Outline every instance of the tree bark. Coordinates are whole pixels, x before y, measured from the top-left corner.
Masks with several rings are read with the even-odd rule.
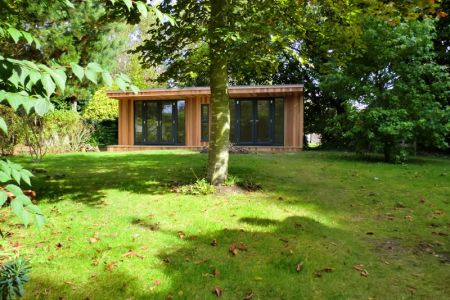
[[[230,130],[230,117],[228,87],[228,76],[226,52],[222,42],[221,36],[217,33],[217,29],[225,27],[226,21],[226,14],[227,0],[211,0],[210,40],[209,42],[210,58],[210,71],[211,103],[211,127],[209,143],[208,160],[208,171],[207,177],[211,184],[216,185],[220,185],[224,183],[228,174],[228,163],[229,155],[228,151]]]

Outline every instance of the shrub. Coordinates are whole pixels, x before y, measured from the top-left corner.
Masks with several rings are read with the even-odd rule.
[[[27,145],[30,146],[30,152],[33,158],[38,161],[48,152],[54,153],[58,153],[74,151],[78,151],[82,145],[86,143],[90,139],[93,129],[93,127],[85,122],[77,112],[69,110],[62,110],[49,113],[44,117],[40,117],[34,114],[22,116],[24,123],[27,125],[26,138]]]
[[[113,120],[94,120],[92,119],[87,121],[94,129],[88,144],[99,146],[114,145],[118,144],[118,124],[117,119]]]
[[[85,108],[83,113],[83,117],[87,119],[100,120],[115,120],[118,116],[118,101],[108,97],[106,94],[107,88],[102,88],[97,90],[92,98]]]
[[[0,131],[0,155],[4,156],[5,155],[12,155],[14,151],[14,147],[18,144],[24,141],[24,137],[25,133],[24,130],[23,125],[20,118],[16,115],[13,109],[9,107],[4,105],[0,105],[0,115],[5,121],[8,127],[8,132],[4,133],[1,129]]]
[[[214,186],[210,184],[207,180],[203,178],[204,179],[197,179],[195,183],[193,184],[182,186],[179,191],[180,193],[188,195],[204,195],[211,194],[215,192],[215,190]]]
[[[44,128],[45,128],[46,143],[48,148],[51,152],[59,152],[78,151],[81,145],[85,144],[90,138],[93,131],[93,127],[85,122],[77,112],[70,110],[61,110],[49,113],[45,118]]]
[[[2,299],[5,300],[13,299],[17,297],[23,297],[25,292],[23,287],[24,283],[29,282],[29,277],[28,275],[31,269],[28,261],[20,258],[6,262],[0,269],[0,287],[2,295]]]

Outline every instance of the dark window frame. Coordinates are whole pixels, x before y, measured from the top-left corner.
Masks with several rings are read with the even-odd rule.
[[[284,135],[286,129],[284,125],[284,108],[286,103],[285,98],[281,97],[274,97],[272,98],[237,98],[231,99],[235,114],[234,118],[231,116],[235,131],[234,135],[235,137],[235,144],[239,146],[284,146]],[[257,101],[271,101],[270,103],[269,114],[270,126],[269,130],[270,140],[271,141],[262,143],[257,141],[257,133],[256,123],[253,121],[252,124],[252,142],[241,142],[240,139],[241,125],[239,121],[241,118],[241,109],[239,101],[252,101],[252,120],[258,120],[257,119]],[[281,142],[277,144],[277,139],[275,129],[275,125],[277,121],[276,116],[276,111],[275,104],[277,100],[282,100],[283,106],[282,127],[282,131],[281,138],[278,138]]]
[[[182,144],[178,140],[179,138],[178,133],[179,129],[178,114],[178,102],[183,101],[186,103],[186,99],[179,99],[177,100],[145,100],[133,101],[133,141],[134,145],[185,145],[185,140]],[[146,103],[150,103],[148,102],[157,103],[158,111],[157,119],[158,123],[157,134],[157,142],[146,142],[147,132],[147,107]],[[162,131],[161,127],[162,117],[162,105],[165,103],[172,103],[172,126],[171,130],[172,138],[172,142],[162,142]],[[136,105],[142,105],[142,138],[142,143],[136,143]],[[186,126],[184,126],[184,130],[186,130]]]
[[[209,140],[209,127],[210,109],[210,105],[208,104],[201,104],[200,110],[200,118],[201,138],[201,142],[208,142]],[[207,107],[206,112],[206,116],[204,116],[203,112],[204,112],[203,108],[206,107]],[[203,125],[206,125],[207,130],[204,133],[204,129]]]

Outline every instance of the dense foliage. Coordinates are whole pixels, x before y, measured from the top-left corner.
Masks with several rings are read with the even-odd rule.
[[[450,113],[448,100],[450,99],[450,78],[444,68],[435,62],[435,55],[433,51],[434,20],[405,20],[393,26],[383,19],[367,17],[363,22],[365,29],[361,41],[364,47],[357,56],[351,57],[345,66],[329,64],[333,71],[321,77],[321,88],[336,98],[345,100],[347,105],[346,115],[335,121],[328,130],[334,130],[336,134],[344,136],[357,151],[380,151],[384,153],[386,161],[403,160],[418,140],[423,145],[446,149],[448,145],[445,140],[449,132]],[[339,133],[338,128],[343,129]]]

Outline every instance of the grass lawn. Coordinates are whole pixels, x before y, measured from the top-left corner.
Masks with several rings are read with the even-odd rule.
[[[357,160],[352,153],[307,152],[292,154],[231,155],[230,173],[238,178],[250,180],[261,185],[262,191],[202,196],[181,195],[172,191],[172,185],[192,182],[205,173],[206,155],[190,152],[153,152],[117,154],[105,153],[46,156],[42,164],[34,165],[25,157],[13,158],[29,167],[45,169],[34,177],[33,188],[38,192],[39,204],[47,216],[47,223],[43,230],[18,228],[16,218],[5,218],[1,230],[11,232],[8,242],[32,260],[31,280],[26,286],[26,299],[187,299],[216,299],[215,288],[220,288],[223,299],[243,299],[252,290],[253,299],[401,299],[415,298],[440,299],[450,298],[450,159],[419,158],[404,166]],[[234,245],[238,248],[233,256],[229,249]]]

